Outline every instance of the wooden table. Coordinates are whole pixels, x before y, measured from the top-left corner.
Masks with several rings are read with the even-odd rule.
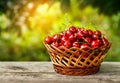
[[[68,76],[55,73],[51,62],[0,62],[0,83],[120,83],[120,62],[104,62],[102,63],[100,71],[97,74],[85,76]]]

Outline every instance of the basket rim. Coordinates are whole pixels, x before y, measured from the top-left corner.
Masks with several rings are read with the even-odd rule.
[[[111,47],[112,43],[110,43],[106,46],[100,46],[99,48],[104,48]],[[47,49],[46,45],[51,46],[57,48],[59,48],[54,46],[55,45],[49,44],[45,44],[45,42],[43,42],[43,43]],[[86,47],[91,49],[93,49],[91,50],[98,49],[98,48],[93,48],[89,46],[90,47]],[[69,47],[71,48],[68,48],[69,49],[74,48],[81,49],[83,48],[73,47]],[[65,46],[61,45],[61,46],[58,47],[65,47],[66,48]]]

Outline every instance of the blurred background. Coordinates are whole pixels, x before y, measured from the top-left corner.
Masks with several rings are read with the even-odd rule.
[[[67,26],[72,25],[83,27],[91,29],[97,29],[101,31],[109,40],[112,44],[112,46],[107,55],[105,58],[105,61],[120,61],[120,9],[119,0],[0,0],[0,61],[49,61],[50,59],[46,49],[43,44],[44,37],[48,35],[52,35],[61,31],[67,30]]]

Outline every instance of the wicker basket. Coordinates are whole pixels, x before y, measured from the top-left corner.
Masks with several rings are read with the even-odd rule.
[[[100,47],[96,49],[93,49],[89,47],[84,49],[82,49],[74,47],[69,48],[69,49],[63,46],[57,47],[56,47],[52,45],[44,44],[47,49],[49,54],[50,54],[51,61],[52,61],[54,68],[57,73],[68,75],[88,75],[97,73],[99,71],[100,65],[103,60],[105,56],[105,55],[109,49],[111,45],[110,43],[107,47],[102,46],[104,47]]]

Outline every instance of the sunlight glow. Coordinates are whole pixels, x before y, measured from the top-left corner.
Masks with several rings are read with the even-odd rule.
[[[30,3],[26,6],[30,9],[32,9],[34,5],[33,3]]]
[[[36,12],[40,14],[41,15],[45,15],[48,11],[48,7],[50,6],[46,3],[42,5],[39,5],[37,9],[36,8]]]
[[[60,9],[60,3],[55,3],[50,6],[48,3],[46,3],[38,5],[37,9],[35,11],[33,16],[29,17],[30,22],[32,27],[38,29],[36,30],[40,32],[38,33],[44,33],[42,32],[47,33],[52,27],[53,29],[53,26],[57,20],[58,20],[62,13]]]

